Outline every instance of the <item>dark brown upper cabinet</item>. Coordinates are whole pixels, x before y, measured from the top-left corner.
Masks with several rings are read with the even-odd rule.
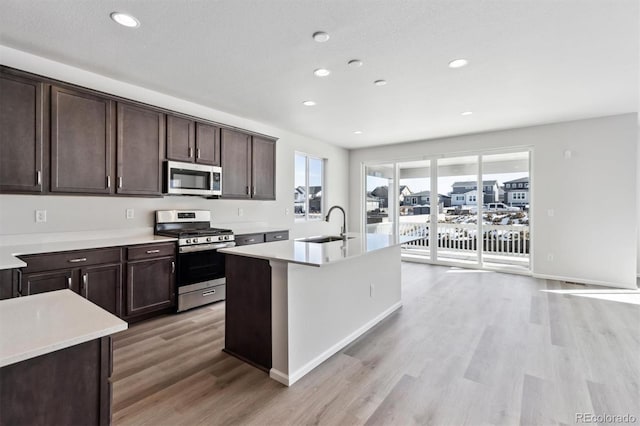
[[[171,160],[212,165],[220,165],[220,151],[219,128],[210,124],[199,122],[185,118],[172,115],[167,115],[167,159]]]
[[[223,198],[275,200],[275,141],[257,136],[251,136],[231,129],[222,129],[221,136],[221,162],[223,173],[222,186]]]
[[[52,86],[51,91],[51,192],[72,192],[106,194],[113,192],[111,182],[113,158],[113,101],[81,91]]]
[[[218,127],[208,124],[196,122],[196,163],[220,166],[220,130]]]
[[[136,195],[160,196],[162,188],[162,167],[161,160],[164,156],[165,134],[165,116],[162,112],[118,101],[117,108],[117,177],[116,190],[117,194]]]
[[[171,115],[167,115],[167,158],[171,160],[187,162],[193,162],[195,157],[195,121]]]
[[[275,200],[275,145],[275,141],[255,136],[253,136],[252,141],[252,198],[256,199],[271,200]]]
[[[225,198],[232,198],[247,199],[251,198],[251,136],[231,129],[221,129],[221,164],[223,173],[222,178],[222,196]]]
[[[44,175],[43,168],[43,117],[44,101],[43,84],[35,80],[16,76],[0,71],[0,190],[5,191],[28,192],[42,192]]]

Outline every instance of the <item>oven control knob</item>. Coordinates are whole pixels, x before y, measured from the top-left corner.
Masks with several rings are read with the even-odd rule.
[[[197,243],[198,243],[198,239],[197,238],[193,238],[192,241],[194,244]]]
[[[227,235],[225,236],[224,237],[225,240],[229,240],[229,236]]]
[[[188,244],[192,243],[191,242],[191,240],[190,239],[186,239],[185,243]]]
[[[211,237],[207,237],[206,240],[207,242],[211,242]]]

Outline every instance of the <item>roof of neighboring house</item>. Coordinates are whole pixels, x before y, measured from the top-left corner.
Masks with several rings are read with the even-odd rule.
[[[373,190],[371,192],[372,195],[378,197],[386,198],[388,195],[388,187],[386,186],[381,186],[377,187]]]
[[[529,181],[529,177],[525,177],[521,178],[504,182],[505,184],[508,183],[528,183]]]
[[[477,181],[463,181],[459,182],[452,183],[452,187],[455,188],[456,186],[461,187],[474,187],[477,185]],[[492,186],[497,184],[497,180],[487,180],[482,182],[483,186]]]
[[[411,196],[415,197],[428,196],[430,195],[430,191],[419,191],[421,192],[416,192],[411,194]]]

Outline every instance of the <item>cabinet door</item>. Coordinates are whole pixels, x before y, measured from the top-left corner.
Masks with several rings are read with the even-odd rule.
[[[165,134],[165,122],[164,113],[124,103],[118,103],[117,108],[118,121],[117,126],[117,147],[118,169],[117,193],[121,194],[144,195],[161,195],[162,169],[162,160],[164,152]]]
[[[175,296],[175,257],[164,258],[134,262],[129,262],[127,268],[126,307],[125,315],[130,317],[160,310],[174,306]]]
[[[220,166],[220,147],[219,128],[214,126],[202,123],[196,123],[196,163]]]
[[[251,164],[250,155],[251,136],[229,129],[221,129],[221,164],[223,172],[222,181],[222,196],[228,198],[250,198],[250,184],[251,186],[250,171]]]
[[[188,162],[193,162],[195,154],[195,125],[194,121],[171,115],[167,115],[167,159]]]
[[[112,101],[80,91],[52,87],[51,92],[51,192],[111,193],[110,178],[112,171],[113,142],[112,137]]]
[[[119,316],[121,312],[121,306],[122,269],[121,264],[111,264],[84,268],[80,270],[80,294],[87,299],[113,314]]]
[[[0,73],[0,190],[5,191],[32,192],[40,192],[44,189],[42,183],[43,147],[43,86],[40,82],[3,73]]]
[[[252,144],[252,198],[256,199],[275,200],[275,169],[276,165],[275,158],[275,141],[254,136]]]
[[[24,296],[58,290],[69,289],[76,291],[75,284],[73,278],[73,270],[62,270],[51,272],[46,272],[30,274],[24,274],[21,283],[19,283],[19,293]]]

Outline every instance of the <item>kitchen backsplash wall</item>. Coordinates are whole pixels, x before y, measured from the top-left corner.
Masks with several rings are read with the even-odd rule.
[[[17,195],[0,195],[0,239],[4,235],[121,229],[133,229],[153,226],[153,212],[162,209],[210,209],[215,223],[242,223],[257,222],[290,229],[292,237],[320,234],[339,230],[341,220],[337,218],[330,224],[318,221],[303,223],[294,221],[293,211],[294,153],[298,151],[327,159],[326,188],[327,206],[338,204],[347,208],[349,151],[330,144],[288,132],[273,126],[202,106],[197,104],[33,55],[0,45],[1,64],[150,104],[279,138],[276,145],[276,201],[209,200],[197,197],[171,196],[159,198]],[[47,219],[46,223],[36,223],[35,210],[46,210]],[[126,209],[134,209],[134,219],[126,219]]]

